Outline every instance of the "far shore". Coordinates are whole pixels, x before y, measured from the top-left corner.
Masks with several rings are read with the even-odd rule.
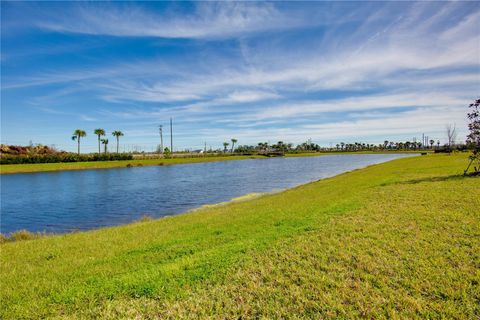
[[[200,155],[192,157],[175,157],[168,159],[160,157],[144,159],[125,160],[115,161],[99,161],[79,162],[57,163],[18,164],[0,165],[0,174],[32,173],[37,172],[47,172],[73,170],[99,169],[120,168],[124,167],[126,168],[148,166],[157,166],[183,164],[194,163],[236,160],[259,159],[267,159],[262,155],[253,154],[251,155],[230,155],[204,156]],[[299,153],[291,153],[285,154],[285,157],[294,157],[317,156],[343,154],[380,154],[403,153],[409,153],[432,152],[430,151],[419,150],[413,151],[368,151],[346,152],[321,152]]]

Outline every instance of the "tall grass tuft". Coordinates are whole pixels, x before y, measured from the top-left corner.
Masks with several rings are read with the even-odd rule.
[[[0,234],[0,244],[2,244],[8,241],[9,240],[8,237],[1,233]]]
[[[20,231],[13,232],[10,237],[11,240],[14,241],[31,240],[36,238],[37,236],[33,233],[26,230],[18,230]]]
[[[150,216],[148,215],[143,215],[139,220],[138,218],[137,222],[146,222],[151,221],[154,219]]]
[[[39,233],[41,232],[34,233],[24,229],[22,229],[14,232],[8,235],[2,234],[0,232],[0,244],[2,244],[8,242],[18,241],[31,240],[39,238],[44,236],[48,234],[44,233]]]

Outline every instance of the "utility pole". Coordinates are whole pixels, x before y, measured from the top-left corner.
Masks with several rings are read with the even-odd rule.
[[[170,151],[173,155],[173,135],[172,122],[172,118],[170,118],[170,131],[171,149]]]
[[[207,144],[205,141],[204,146],[204,153],[208,152],[207,151]]]
[[[160,146],[160,154],[163,154],[164,149],[163,148],[163,126],[161,125],[159,125],[159,131],[161,143]]]

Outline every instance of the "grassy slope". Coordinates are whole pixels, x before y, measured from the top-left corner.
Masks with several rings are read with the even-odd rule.
[[[146,317],[205,317],[211,315],[218,317],[275,318],[296,315],[317,318],[478,318],[480,294],[480,179],[459,176],[466,163],[466,155],[431,155],[397,160],[306,185],[284,192],[240,203],[235,203],[159,220],[88,232],[58,236],[1,245],[1,291],[0,318],[39,317],[53,316],[72,317],[132,318],[139,315]]]
[[[265,156],[251,155],[249,156],[214,156],[187,158],[157,159],[132,160],[112,161],[97,161],[85,162],[63,163],[28,164],[22,164],[0,165],[0,174],[28,173],[33,172],[58,171],[67,170],[101,169],[125,167],[129,164],[133,166],[147,166],[170,165],[188,163],[208,162],[232,160],[257,159],[265,159]],[[328,154],[336,154],[343,153],[347,154],[356,153],[381,153],[383,152],[347,152],[325,153],[309,153],[287,154],[286,157],[318,156]],[[402,151],[399,153],[406,153],[412,151]],[[385,153],[395,153],[395,151],[390,151]],[[419,151],[415,151],[417,154]]]

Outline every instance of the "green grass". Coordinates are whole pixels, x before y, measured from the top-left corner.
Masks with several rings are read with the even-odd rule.
[[[0,165],[0,174],[26,173],[71,170],[100,169],[116,168],[129,166],[133,167],[142,166],[147,166],[170,165],[191,163],[235,160],[258,159],[266,159],[266,156],[252,155],[235,155],[223,156],[201,156],[189,158],[182,158],[182,157],[167,159],[152,159],[109,161],[72,162],[68,163],[51,163],[29,164],[18,164]],[[308,153],[286,154],[287,157],[293,157],[316,156],[332,154],[377,153],[396,153],[396,151],[376,152],[363,151],[361,152],[346,152],[324,153]],[[399,151],[399,153],[407,153],[412,151]],[[419,154],[419,151],[414,152]]]
[[[100,230],[1,244],[1,268],[0,319],[59,317],[63,318],[270,318],[412,318],[476,319],[480,317],[480,178],[460,176],[468,160],[465,154],[450,155],[433,155],[401,159],[351,172],[276,194],[201,210],[173,217]]]

